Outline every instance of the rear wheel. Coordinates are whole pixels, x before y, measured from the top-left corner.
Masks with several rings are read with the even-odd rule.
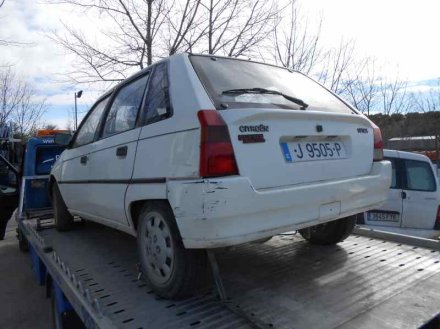
[[[58,309],[56,301],[54,296],[53,295],[51,299],[52,317],[53,325],[54,329],[62,329],[64,328],[63,325],[62,315]]]
[[[325,245],[335,244],[344,240],[351,234],[354,228],[356,220],[356,216],[352,216],[343,218],[330,222],[322,224],[299,230],[299,232],[303,237],[305,239],[314,244]]]
[[[138,247],[141,264],[145,280],[158,295],[165,298],[174,299],[178,299],[188,297],[194,294],[199,286],[205,281],[207,266],[206,254],[204,250],[185,249],[182,243],[175,220],[174,216],[169,206],[163,203],[154,203],[145,206],[139,215],[138,228]]]
[[[51,294],[51,298],[52,320],[54,329],[84,329],[86,328],[81,320],[77,314],[74,310],[62,311],[59,308],[59,304],[55,295],[54,289],[52,289]]]
[[[52,190],[52,200],[54,212],[55,225],[57,230],[62,231],[66,231],[72,228],[73,224],[73,217],[68,211],[60,192],[57,184],[55,183]]]
[[[28,252],[29,250],[29,245],[27,240],[25,236],[24,236],[22,231],[18,227],[17,232],[17,236],[19,244],[19,250],[22,252]]]

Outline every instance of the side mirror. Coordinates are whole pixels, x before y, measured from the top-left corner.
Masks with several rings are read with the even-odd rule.
[[[55,133],[54,140],[55,144],[63,146],[67,146],[69,145],[72,138],[72,135],[68,133],[59,132],[61,133]]]

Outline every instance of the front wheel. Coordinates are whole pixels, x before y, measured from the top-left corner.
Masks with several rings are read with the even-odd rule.
[[[299,232],[303,238],[307,240],[313,244],[326,245],[335,244],[344,240],[351,234],[355,226],[356,220],[356,216],[349,216],[351,217],[342,218],[337,220],[303,229],[299,230]]]
[[[206,255],[205,250],[185,249],[182,243],[181,238],[175,220],[174,216],[169,206],[163,203],[154,203],[146,205],[139,215],[138,226],[138,249],[143,273],[145,279],[155,293],[164,298],[171,299],[177,299],[189,297],[195,293],[197,289],[204,281],[206,275],[207,265]]]

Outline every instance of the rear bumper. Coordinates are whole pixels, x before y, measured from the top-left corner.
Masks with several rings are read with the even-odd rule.
[[[186,248],[213,248],[229,246],[253,241],[291,230],[295,230],[359,213],[375,207],[386,200],[391,180],[391,165],[388,161],[374,162],[371,171],[368,175],[334,181],[318,182],[311,184],[259,191],[255,190],[246,177],[236,177],[183,181],[168,181],[168,198],[172,207],[183,242]]]

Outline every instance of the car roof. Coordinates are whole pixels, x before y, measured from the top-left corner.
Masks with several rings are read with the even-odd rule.
[[[164,58],[155,62],[149,66],[133,74],[125,79],[119,83],[111,89],[117,88],[121,84],[125,83],[128,80],[132,80],[143,74],[144,72],[148,70],[153,66],[162,62],[167,61],[174,61],[179,58],[183,57],[187,58],[191,56],[207,57],[212,58],[219,58],[233,60],[249,62],[256,63],[279,68],[284,69],[291,72],[296,72],[298,71],[291,70],[285,67],[268,63],[261,62],[248,59],[244,58],[225,56],[210,54],[201,54],[186,52],[181,52],[183,53],[174,54]]]
[[[148,66],[134,73],[118,83],[102,94],[100,96],[95,102],[96,103],[100,101],[111,94],[117,89],[126,84],[136,79],[154,66],[162,62],[166,61],[171,62],[183,57],[187,58],[190,56],[198,56],[209,57],[222,58],[236,60],[241,61],[252,62],[266,65],[270,66],[284,69],[291,72],[293,71],[284,67],[272,64],[262,62],[254,61],[243,58],[239,58],[223,56],[216,55],[210,54],[200,54],[185,52],[182,53],[174,54],[159,60]]]
[[[430,159],[426,156],[422,154],[418,153],[410,152],[395,150],[384,149],[384,156],[387,157],[403,158],[404,159],[416,160],[430,162]]]
[[[175,54],[165,58],[157,61],[150,65],[136,72],[124,79],[119,82],[114,86],[109,89],[102,94],[100,96],[95,102],[94,104],[95,104],[111,94],[117,89],[121,87],[123,85],[127,84],[141,76],[146,72],[152,68],[154,66],[160,63],[167,61],[171,61],[175,59],[176,58],[181,57],[188,56],[188,53],[182,53],[178,54]]]

